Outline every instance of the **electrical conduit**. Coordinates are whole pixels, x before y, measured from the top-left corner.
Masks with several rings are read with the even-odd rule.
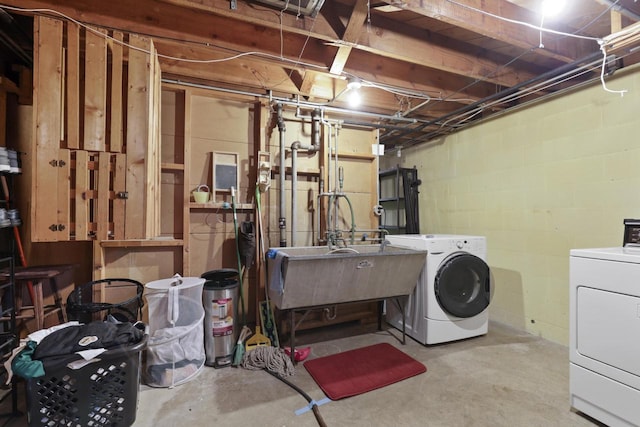
[[[280,160],[279,164],[280,168],[279,179],[279,191],[280,195],[279,206],[279,218],[280,240],[280,247],[286,247],[287,244],[286,239],[286,216],[285,183],[286,175],[285,152],[285,135],[286,129],[283,116],[283,105],[279,102],[276,107],[277,115],[277,124],[279,132],[279,142],[280,154],[279,158]]]

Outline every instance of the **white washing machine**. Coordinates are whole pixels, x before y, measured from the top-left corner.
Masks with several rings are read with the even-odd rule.
[[[482,335],[488,332],[488,308],[490,301],[490,270],[486,262],[486,238],[482,236],[437,235],[390,235],[385,238],[393,245],[428,251],[425,264],[413,293],[404,305],[406,333],[419,342],[426,345],[448,342]],[[389,299],[386,303],[386,318],[388,323],[402,331],[403,326],[402,307],[397,300]]]
[[[640,248],[615,247],[596,249],[575,249],[570,251],[570,401],[572,407],[612,427],[640,427]]]

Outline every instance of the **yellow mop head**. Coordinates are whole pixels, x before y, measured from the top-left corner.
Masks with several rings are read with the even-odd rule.
[[[250,338],[246,341],[245,348],[247,352],[252,350],[258,347],[263,347],[270,346],[271,342],[269,338],[264,335],[260,333],[260,326],[256,326],[256,333]]]

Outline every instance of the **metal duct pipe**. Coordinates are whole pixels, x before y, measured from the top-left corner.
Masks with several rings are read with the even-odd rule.
[[[283,105],[279,103],[277,105],[277,124],[279,132],[280,161],[279,186],[280,199],[279,204],[279,218],[280,240],[280,247],[286,247],[287,244],[286,239],[286,213],[285,184],[286,180],[285,147],[285,135],[286,129],[283,116]]]

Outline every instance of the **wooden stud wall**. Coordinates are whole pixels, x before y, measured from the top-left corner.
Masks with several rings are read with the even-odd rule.
[[[33,169],[31,221],[32,227],[32,241],[55,241],[59,239],[57,227],[60,222],[57,215],[58,207],[58,169],[50,162],[58,160],[61,133],[60,122],[62,103],[62,53],[63,25],[61,21],[38,17],[34,22],[35,41],[34,46],[34,145],[33,151],[35,159]]]
[[[39,17],[35,19],[34,80],[34,161],[32,187],[31,232],[33,241],[148,239],[160,235],[159,181],[160,177],[159,133],[160,101],[160,69],[156,51],[150,39],[97,28],[80,28],[74,23]],[[119,41],[136,46],[136,50],[130,50]]]

